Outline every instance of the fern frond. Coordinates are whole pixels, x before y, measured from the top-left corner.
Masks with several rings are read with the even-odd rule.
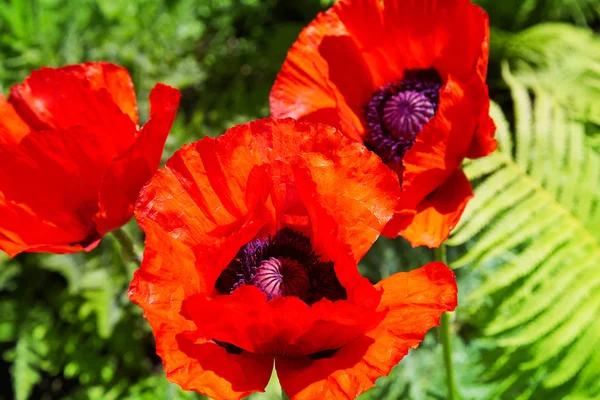
[[[506,0],[502,1],[486,0],[476,0],[475,2],[479,4],[493,16],[494,25],[500,25],[507,28],[516,29],[546,21],[570,21],[583,26],[591,24],[600,17],[600,10],[595,0]]]
[[[503,65],[503,76],[511,91],[514,108],[514,135],[510,130],[510,124],[498,106],[492,104],[491,113],[498,127],[499,149],[489,157],[467,163],[464,170],[474,184],[475,197],[467,207],[461,222],[448,242],[452,246],[466,246],[469,250],[452,262],[453,267],[482,268],[484,279],[480,286],[466,297],[473,312],[488,312],[491,318],[483,319],[482,331],[492,340],[496,363],[488,370],[489,378],[502,382],[495,395],[499,398],[538,398],[542,392],[548,398],[563,398],[565,386],[570,388],[570,393],[586,396],[600,392],[600,387],[590,383],[600,381],[600,363],[594,343],[600,342],[600,323],[596,322],[600,307],[600,233],[598,219],[600,215],[600,156],[588,145],[584,125],[573,117],[573,113],[542,86],[526,83]]]
[[[583,334],[581,338],[560,362],[552,372],[546,377],[545,386],[550,387],[558,387],[574,377],[583,367],[593,354],[586,349],[600,347],[600,337],[598,333],[600,330],[600,319],[597,319]]]
[[[515,34],[501,33],[498,51],[508,60],[515,75],[523,82],[532,87],[537,87],[551,93],[553,98],[571,112],[572,116],[581,121],[589,120],[600,126],[600,38],[590,29],[562,23],[541,23]],[[530,120],[521,118],[521,122],[525,124]]]
[[[32,349],[32,338],[28,335],[24,335],[19,338],[16,346],[14,363],[12,367],[13,386],[16,400],[27,400],[36,383],[37,384],[41,377],[40,373],[36,367],[36,364],[39,363],[39,356]]]

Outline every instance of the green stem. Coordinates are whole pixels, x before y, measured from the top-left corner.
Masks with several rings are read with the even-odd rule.
[[[452,354],[451,333],[451,313],[446,312],[441,317],[439,330],[440,334],[440,338],[443,348],[443,354],[446,373],[446,382],[448,393],[448,400],[453,400],[457,399],[455,378],[454,373]]]
[[[439,335],[443,350],[443,355],[446,374],[446,382],[448,394],[447,399],[450,400],[454,400],[458,398],[456,389],[456,385],[453,362],[452,355],[451,319],[451,313],[443,313],[440,320]],[[446,246],[443,243],[440,247],[434,250],[435,254],[435,260],[447,264]]]
[[[281,400],[289,400],[289,398],[285,392],[283,388],[281,388]]]
[[[445,244],[441,244],[439,248],[435,248],[434,251],[434,257],[435,261],[444,262],[442,263],[447,264],[447,259],[446,248]]]
[[[135,246],[131,238],[122,228],[118,228],[112,232],[112,233],[115,238],[121,245],[122,256],[125,260],[130,261],[136,263],[139,267],[141,264],[141,258],[136,251]]]

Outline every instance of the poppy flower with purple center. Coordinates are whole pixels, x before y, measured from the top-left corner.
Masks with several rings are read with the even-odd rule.
[[[472,193],[471,185],[460,167],[464,159],[483,157],[496,149],[494,124],[488,114],[489,104],[488,90],[485,81],[488,63],[489,27],[486,13],[468,0],[340,0],[325,12],[321,13],[302,31],[290,50],[270,94],[271,113],[275,117],[288,117],[330,124],[376,153],[397,174],[402,186],[402,214],[397,214],[385,230],[386,236],[402,235],[414,245],[440,246],[457,223]]]
[[[442,263],[432,263],[414,271],[396,274],[375,285],[359,275],[357,264],[396,211],[400,188],[397,176],[361,144],[348,139],[333,127],[285,119],[267,119],[236,126],[217,139],[206,138],[181,148],[145,186],[136,205],[135,217],[147,236],[142,267],[135,273],[128,296],[143,309],[156,339],[157,353],[162,359],[168,379],[186,390],[195,390],[216,399],[237,399],[266,388],[274,365],[283,389],[293,399],[352,398],[373,386],[377,377],[388,374],[410,349],[419,345],[428,329],[438,325],[441,314],[456,307],[456,283],[452,271]]]

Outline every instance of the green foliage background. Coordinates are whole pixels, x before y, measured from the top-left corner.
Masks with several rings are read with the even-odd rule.
[[[493,116],[498,126],[499,151],[487,158],[466,163],[465,167],[477,193],[450,240],[449,259],[459,278],[460,304],[453,317],[453,352],[460,396],[464,399],[600,399],[600,149],[600,36],[600,2],[596,0],[479,0],[490,16],[492,35],[489,82]],[[134,80],[143,121],[148,113],[147,95],[158,80],[179,87],[183,93],[182,105],[164,155],[165,159],[184,143],[219,134],[232,125],[268,115],[268,92],[287,50],[302,27],[331,2],[327,0],[280,1],[274,0],[0,0],[0,91],[7,93],[10,86],[26,77],[32,69],[91,60],[108,60],[127,67]],[[136,266],[122,261],[118,243],[109,235],[91,254],[59,255],[23,254],[12,260],[0,254],[0,399],[195,399],[201,396],[185,392],[165,381],[149,328],[139,309],[129,302],[124,292]],[[442,354],[435,330],[430,333],[422,345],[361,399],[446,399]],[[376,281],[400,270],[411,270],[433,259],[430,249],[412,249],[406,242],[380,239],[360,265],[365,275]],[[279,399],[278,383],[274,379],[267,392],[253,398]],[[132,221],[125,229],[141,243],[142,234]]]

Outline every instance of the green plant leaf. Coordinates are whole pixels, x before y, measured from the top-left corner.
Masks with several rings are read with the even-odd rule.
[[[600,233],[598,225],[600,217],[600,157],[587,143],[584,126],[551,92],[512,75],[505,63],[503,76],[510,89],[514,105],[514,134],[499,106],[493,104],[490,111],[498,127],[499,149],[489,157],[469,162],[464,169],[475,185],[475,196],[449,242],[452,246],[464,246],[468,249],[453,262],[454,267],[467,266],[469,273],[483,273],[482,283],[466,296],[472,320],[477,322],[491,344],[488,353],[496,353],[494,365],[488,372],[490,379],[503,383],[492,398],[538,398],[561,399],[566,390],[572,395],[600,396],[600,387],[587,385],[577,386],[575,382],[600,380],[600,366],[596,361],[600,325],[597,321],[600,305]]]
[[[509,64],[515,77],[528,86],[542,89],[570,113],[570,118],[584,122],[588,120],[600,126],[600,37],[590,28],[577,27],[563,23],[542,23],[514,34],[499,32],[493,44],[495,52],[502,55]],[[551,104],[544,106],[544,97],[537,99],[536,112],[549,112]],[[550,119],[537,119],[536,128],[542,132]],[[548,142],[545,147],[554,151],[563,149],[567,147],[555,148],[552,142]],[[544,149],[544,145],[535,146],[539,154]],[[520,118],[519,123],[528,124],[527,118]],[[545,164],[543,157],[537,166],[541,168]],[[520,139],[528,140],[531,136],[527,135]],[[597,136],[598,129],[594,132]],[[536,171],[530,171],[533,175]]]

